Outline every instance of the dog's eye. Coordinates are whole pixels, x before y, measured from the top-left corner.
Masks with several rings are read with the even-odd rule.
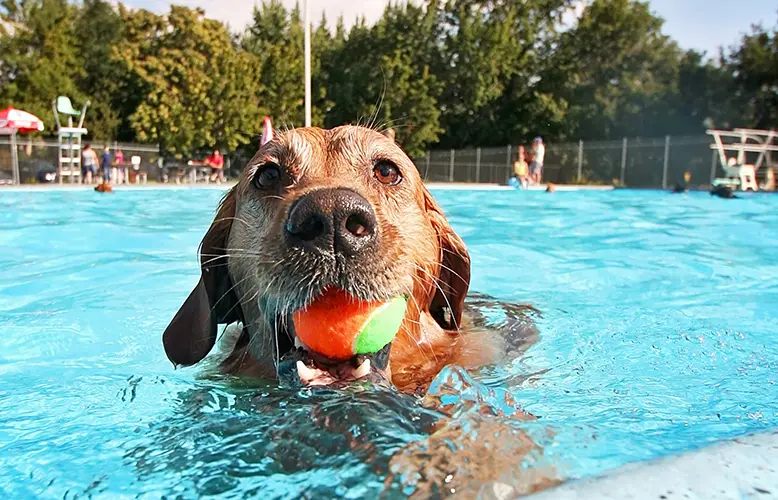
[[[386,185],[397,185],[402,179],[402,177],[397,166],[390,162],[382,160],[376,163],[373,170],[374,171],[374,175],[379,182]]]
[[[275,187],[278,185],[281,179],[281,171],[279,166],[273,163],[267,163],[260,166],[255,173],[253,181],[256,187],[262,189],[267,189]]]

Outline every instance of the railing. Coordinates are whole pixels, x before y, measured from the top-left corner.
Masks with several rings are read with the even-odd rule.
[[[17,135],[17,151],[21,183],[32,183],[40,181],[38,176],[40,172],[57,171],[58,159],[58,142],[54,141]],[[84,141],[82,145],[91,144],[100,158],[103,147],[107,144],[113,153],[121,149],[127,163],[132,156],[141,156],[141,168],[149,173],[155,171],[159,155],[159,149],[157,145],[94,141]],[[0,136],[0,185],[13,177],[12,167],[11,144],[9,138]],[[64,179],[67,184],[71,179]]]
[[[576,143],[547,144],[543,172],[543,182],[582,184],[616,184],[633,187],[644,187],[667,188],[683,178],[684,172],[691,172],[693,184],[709,184],[720,172],[716,153],[710,149],[711,140],[707,135],[687,137],[667,137],[655,139],[627,138],[616,141],[580,141]],[[432,150],[414,160],[423,178],[429,182],[495,183],[505,184],[513,172],[512,166],[518,146],[511,145],[497,148],[474,148],[450,150]]]
[[[630,138],[614,141],[608,141],[547,144],[543,172],[543,181],[564,184],[617,184],[630,187],[668,188],[683,178],[684,172],[690,172],[692,184],[710,184],[714,178],[722,174],[716,152],[710,149],[711,141],[707,135],[647,139]],[[414,161],[422,177],[429,182],[493,183],[505,184],[512,174],[512,165],[518,146],[512,145],[494,148],[474,148],[443,150],[431,150]],[[18,151],[22,182],[35,182],[36,169],[46,164],[57,167],[57,142],[33,140],[18,136]],[[149,173],[149,179],[162,179],[162,171],[158,168],[159,148],[154,145],[115,143],[110,144],[113,152],[121,148],[127,161],[134,155],[141,156],[143,169]],[[11,175],[10,143],[6,137],[0,137],[0,181]],[[236,177],[250,157],[236,152],[226,156],[225,173],[228,177]],[[104,142],[90,141],[100,154]]]

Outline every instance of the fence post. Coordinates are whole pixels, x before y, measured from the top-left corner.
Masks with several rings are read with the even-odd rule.
[[[670,141],[670,137],[668,134],[665,138],[664,160],[663,163],[662,188],[667,190],[667,183],[668,169],[669,159]]]
[[[512,169],[511,168],[511,163],[512,165],[511,158],[512,146],[509,144],[507,147],[506,168],[507,172],[506,173],[506,180],[505,178],[506,183],[507,183],[511,176]]]
[[[583,151],[583,140],[579,140],[578,154],[577,173],[577,181],[581,184],[582,176]]]
[[[18,150],[16,137],[18,132],[14,131],[9,135],[10,143],[11,154],[12,170],[12,181],[14,185],[21,185],[19,166],[18,161]]]
[[[426,152],[425,165],[425,169],[424,176],[423,180],[427,180],[428,173],[430,165],[430,152],[428,149]]]
[[[622,153],[621,162],[621,168],[620,183],[622,187],[625,185],[625,175],[627,155],[627,139],[625,136],[623,139]]]
[[[450,155],[449,177],[449,182],[453,182],[454,180],[454,171],[455,155],[455,151],[452,147]]]
[[[479,146],[476,150],[476,177],[475,181],[476,183],[480,183],[480,165],[481,153],[481,149]]]
[[[717,157],[718,153],[714,150],[712,153],[712,158],[710,176],[710,184],[712,187],[715,180],[716,174],[717,161],[718,159]]]

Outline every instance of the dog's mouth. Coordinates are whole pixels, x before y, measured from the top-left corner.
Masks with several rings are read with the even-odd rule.
[[[396,332],[405,311],[407,296],[401,295],[394,299],[370,300],[359,298],[340,288],[331,286],[323,288],[314,298],[285,318],[283,331],[279,331],[277,339],[285,341],[279,347],[281,354],[276,372],[282,385],[301,386],[329,386],[346,384],[357,381],[384,382],[389,381],[389,355],[391,348],[391,338],[376,339],[376,331]],[[394,324],[385,328],[375,328],[388,315],[394,319]],[[365,347],[360,341],[372,342],[372,347]],[[372,324],[373,330],[367,330]]]
[[[376,383],[387,382],[389,377],[387,371],[391,344],[387,345],[375,354],[361,355],[356,355],[347,360],[335,360],[309,350],[297,341],[297,346],[282,356],[277,369],[279,380],[282,385],[293,386],[339,386],[358,381],[366,381]]]

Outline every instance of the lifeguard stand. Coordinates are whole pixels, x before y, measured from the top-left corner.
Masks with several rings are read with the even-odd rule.
[[[758,191],[759,187],[756,177],[758,171],[764,163],[768,169],[773,167],[772,160],[772,155],[778,151],[778,132],[771,130],[743,129],[737,128],[731,131],[710,129],[706,132],[713,137],[714,143],[710,147],[717,151],[720,165],[725,174],[725,178],[712,178],[712,185],[728,185],[738,187],[744,191],[750,190]],[[755,161],[749,162],[749,154]]]
[[[58,130],[58,180],[61,185],[65,176],[69,177],[71,183],[75,182],[77,177],[80,179],[81,173],[81,137],[87,133],[87,129],[83,127],[85,118],[86,109],[90,105],[90,101],[86,101],[80,112],[74,109],[69,98],[64,96],[60,96],[52,102],[52,106]],[[63,127],[60,122],[59,114],[67,115],[67,126]],[[77,126],[72,125],[74,117],[80,117]]]

